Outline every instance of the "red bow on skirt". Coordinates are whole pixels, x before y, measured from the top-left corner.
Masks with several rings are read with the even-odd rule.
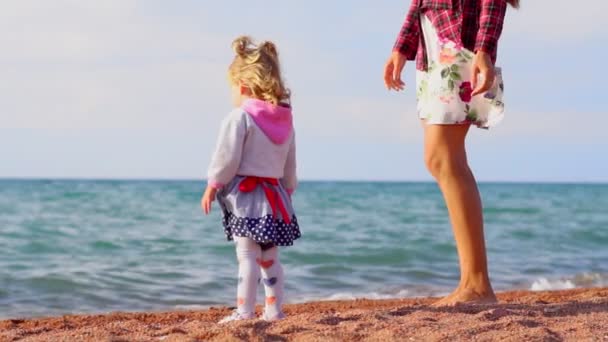
[[[289,225],[291,221],[282,199],[275,187],[279,186],[279,180],[275,178],[268,178],[252,176],[247,176],[239,183],[239,190],[242,192],[252,192],[258,185],[262,186],[269,204],[272,209],[273,216],[277,219],[277,206],[283,219]]]

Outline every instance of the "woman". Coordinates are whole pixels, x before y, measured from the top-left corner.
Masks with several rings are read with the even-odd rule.
[[[438,183],[447,206],[457,245],[461,274],[459,287],[452,293],[438,302],[436,306],[453,305],[460,303],[493,303],[496,299],[489,279],[483,225],[482,205],[476,181],[468,165],[465,147],[465,138],[472,124],[482,128],[488,128],[501,121],[503,110],[502,95],[503,87],[500,70],[494,67],[497,53],[497,45],[501,32],[507,4],[518,7],[520,0],[413,0],[411,6],[392,53],[385,66],[384,78],[387,89],[399,91],[404,89],[405,85],[401,78],[401,73],[407,60],[417,59],[417,90],[418,114],[423,123],[424,131],[425,164]]]

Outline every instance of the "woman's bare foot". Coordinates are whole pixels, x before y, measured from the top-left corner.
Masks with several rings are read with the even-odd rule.
[[[492,289],[490,289],[483,291],[476,291],[471,289],[459,288],[454,291],[454,292],[435,303],[431,306],[435,307],[454,306],[460,304],[489,304],[496,303],[497,299]]]

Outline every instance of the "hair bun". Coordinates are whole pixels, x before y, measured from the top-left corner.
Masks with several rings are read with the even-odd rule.
[[[232,48],[237,55],[242,56],[246,55],[247,50],[250,45],[252,45],[252,40],[250,37],[246,36],[238,36],[232,43]]]

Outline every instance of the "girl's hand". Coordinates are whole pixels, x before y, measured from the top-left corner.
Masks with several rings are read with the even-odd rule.
[[[472,73],[473,76],[471,81],[473,89],[471,96],[474,96],[485,92],[490,89],[494,82],[495,76],[495,69],[491,59],[490,55],[485,52],[480,50],[476,54],[473,60]]]
[[[211,210],[211,206],[213,201],[215,200],[217,189],[211,187],[207,187],[203,196],[201,200],[201,206],[205,214],[209,214]]]
[[[384,77],[385,85],[388,90],[392,90],[399,91],[404,89],[405,85],[401,78],[401,74],[404,68],[407,58],[402,54],[397,51],[393,51],[391,55],[385,65],[384,70]]]

